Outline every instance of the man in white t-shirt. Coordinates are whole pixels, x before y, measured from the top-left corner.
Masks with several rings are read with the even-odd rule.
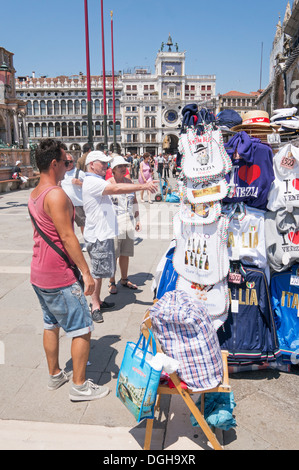
[[[85,172],[76,168],[74,165],[74,160],[71,154],[66,154],[66,160],[70,162],[66,172],[64,178],[61,182],[61,186],[67,195],[71,200],[75,208],[75,221],[77,225],[80,229],[82,234],[83,234],[85,222],[85,215],[83,207],[82,192],[82,187],[83,181],[85,177]],[[82,248],[82,251],[86,251],[85,244]]]
[[[152,181],[148,183],[144,184],[119,183],[113,184],[105,180],[108,163],[113,159],[100,151],[93,151],[88,154],[86,161],[87,171],[84,179],[82,188],[83,198],[83,205],[86,217],[84,232],[84,236],[87,246],[87,250],[90,256],[92,269],[91,272],[95,282],[95,290],[91,298],[92,302],[91,307],[93,320],[98,323],[103,322],[102,312],[107,309],[113,308],[115,304],[101,301],[100,297],[102,282],[102,278],[110,278],[114,275],[116,268],[116,263],[114,247],[114,239],[118,234],[117,217],[110,196],[135,192],[143,190],[147,190],[153,193],[157,191],[156,181]]]

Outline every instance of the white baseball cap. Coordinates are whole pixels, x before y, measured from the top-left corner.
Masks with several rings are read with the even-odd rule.
[[[111,169],[114,169],[116,166],[121,165],[125,165],[129,166],[129,164],[122,156],[118,155],[114,157],[111,163]]]
[[[85,162],[86,165],[90,164],[91,162],[98,161],[105,162],[109,162],[113,159],[112,158],[101,151],[91,151],[88,155]]]

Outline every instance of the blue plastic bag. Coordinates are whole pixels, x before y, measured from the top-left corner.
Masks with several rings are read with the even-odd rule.
[[[204,409],[204,417],[209,426],[218,428],[226,431],[231,428],[236,426],[236,422],[232,414],[234,407],[235,409],[236,404],[234,401],[234,396],[233,392],[227,393],[209,393],[205,394],[204,401],[205,406]],[[197,422],[192,413],[190,416],[191,422],[193,426],[198,426]],[[196,406],[201,410],[201,397],[196,403]]]
[[[136,345],[134,342],[127,342],[125,351],[118,377],[116,395],[133,415],[138,422],[146,418],[154,418],[154,409],[161,372],[153,369],[149,363],[156,353],[156,348],[155,341],[150,331],[150,335],[147,343],[142,333]],[[152,339],[153,353],[149,352],[149,346]]]
[[[175,203],[179,203],[180,201],[180,197],[176,194],[174,192],[172,193],[167,194],[166,198],[166,202]]]
[[[174,270],[172,261],[175,248],[176,247],[172,247],[166,254],[166,260],[162,274],[160,280],[157,291],[156,298],[159,299],[167,292],[172,291],[176,289],[176,284],[178,277],[178,273]]]

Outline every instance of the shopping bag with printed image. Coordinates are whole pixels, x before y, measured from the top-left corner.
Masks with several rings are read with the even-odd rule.
[[[157,370],[150,364],[156,354],[156,348],[155,339],[149,329],[149,339],[146,341],[145,337],[141,334],[137,344],[132,342],[127,342],[126,348],[119,373],[117,384],[116,395],[126,407],[133,415],[138,422],[146,418],[154,418],[154,410],[160,378],[162,370]],[[151,339],[153,352],[149,351]]]

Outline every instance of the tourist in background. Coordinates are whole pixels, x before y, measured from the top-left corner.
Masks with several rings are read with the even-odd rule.
[[[128,279],[129,257],[134,257],[134,248],[135,230],[140,231],[139,213],[136,195],[133,191],[132,193],[113,195],[111,197],[117,216],[118,228],[118,236],[114,239],[115,253],[115,258],[119,260],[119,264],[121,276],[120,284],[131,289],[137,289],[137,286]],[[122,183],[133,184],[130,179],[126,175],[126,171],[129,163],[121,156],[117,156],[112,160],[111,165],[113,175],[109,182],[113,184],[118,184]],[[109,291],[112,295],[117,293],[115,275],[110,278]]]
[[[138,180],[140,184],[144,184],[145,185],[153,181],[151,168],[150,163],[150,159],[151,155],[149,153],[145,153],[143,156],[143,160],[140,165],[139,174],[139,178]],[[148,201],[151,205],[152,204],[151,197],[151,192],[147,190],[148,194]],[[144,194],[144,190],[141,190],[141,202],[145,202],[143,198]]]

